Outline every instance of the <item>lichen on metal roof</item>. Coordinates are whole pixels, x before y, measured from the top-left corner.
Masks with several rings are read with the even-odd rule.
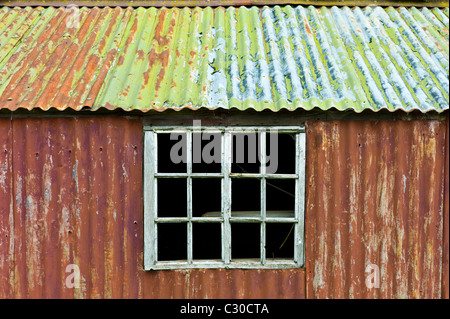
[[[365,110],[448,111],[449,99],[449,9],[429,8],[336,7],[290,6],[267,7],[145,8],[29,7],[0,7],[0,108],[15,110],[19,108],[47,110],[51,108],[80,110],[87,107],[94,111],[100,108],[147,111],[185,108],[279,110],[285,108],[310,110],[314,108],[361,111]]]

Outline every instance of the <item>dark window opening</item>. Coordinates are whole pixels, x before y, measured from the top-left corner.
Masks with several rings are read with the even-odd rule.
[[[238,259],[260,259],[260,223],[231,223],[231,257],[232,261]]]
[[[231,202],[231,206],[232,216],[237,214],[237,212],[250,211],[260,211],[261,203],[261,183],[259,179],[251,179],[243,178],[241,179],[235,178],[231,180],[231,191],[232,195]]]
[[[294,256],[294,224],[290,223],[266,223],[266,258],[276,259],[279,258],[288,258],[292,259]]]
[[[157,224],[158,240],[158,260],[160,261],[187,260],[187,224],[183,223],[161,223]]]
[[[250,132],[248,133],[238,133],[232,134],[232,159],[231,172],[234,173],[244,174],[245,173],[260,173],[259,147],[259,135],[255,132]]]
[[[270,212],[271,211],[286,211],[286,214],[289,210],[293,215],[289,217],[294,217],[295,201],[295,179],[266,179],[266,210]]]
[[[221,179],[217,178],[193,178],[192,181],[192,217],[202,217],[206,214],[217,213],[220,217],[221,213]]]
[[[186,134],[180,134],[176,133],[172,134],[166,133],[162,133],[157,135],[157,160],[158,158],[157,167],[157,173],[187,173],[187,155],[185,151],[186,149]],[[177,138],[174,140],[170,138]]]
[[[185,178],[158,178],[157,183],[157,198],[158,210],[157,217],[187,217],[187,182]],[[174,198],[177,200],[170,200]]]
[[[192,146],[192,173],[221,173],[221,153],[222,149],[221,134],[219,133],[212,134],[206,133],[193,133],[192,136],[193,141]]]
[[[268,173],[275,174],[295,174],[296,172],[295,166],[296,160],[296,147],[295,134],[280,133],[278,134],[269,134],[269,131],[266,137],[266,145],[267,167]],[[269,171],[272,167],[274,171]],[[273,145],[272,143],[277,143]]]
[[[221,223],[193,223],[193,260],[220,260],[222,252],[221,249]]]

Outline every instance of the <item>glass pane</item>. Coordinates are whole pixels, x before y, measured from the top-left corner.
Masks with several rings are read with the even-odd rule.
[[[179,260],[187,260],[187,223],[160,223],[157,224],[158,238],[158,261]]]
[[[157,168],[157,172],[162,173],[187,173],[187,153],[186,134],[172,133],[174,134],[166,133],[158,133],[157,136],[158,159]]]
[[[157,217],[187,217],[187,180],[184,178],[157,178],[157,188],[158,210]]]

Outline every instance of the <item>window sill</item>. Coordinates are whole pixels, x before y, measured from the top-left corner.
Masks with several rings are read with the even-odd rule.
[[[276,269],[299,268],[304,267],[291,259],[267,259],[264,265],[259,259],[238,259],[240,260],[233,261],[227,264],[219,260],[200,260],[189,263],[186,261],[162,261],[158,262],[154,265],[145,267],[145,271],[154,270],[165,270],[188,269],[262,269]]]

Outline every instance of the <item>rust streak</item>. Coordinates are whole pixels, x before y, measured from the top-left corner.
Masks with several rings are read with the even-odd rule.
[[[307,144],[312,146],[308,157],[306,228],[306,246],[307,292],[308,298],[441,298],[441,268],[442,258],[438,252],[449,248],[443,247],[443,225],[442,221],[444,198],[443,184],[445,161],[445,124],[441,121],[357,122],[312,122],[308,124]],[[380,289],[367,289],[365,282],[367,275],[365,271],[368,264],[376,265],[383,275]]]

